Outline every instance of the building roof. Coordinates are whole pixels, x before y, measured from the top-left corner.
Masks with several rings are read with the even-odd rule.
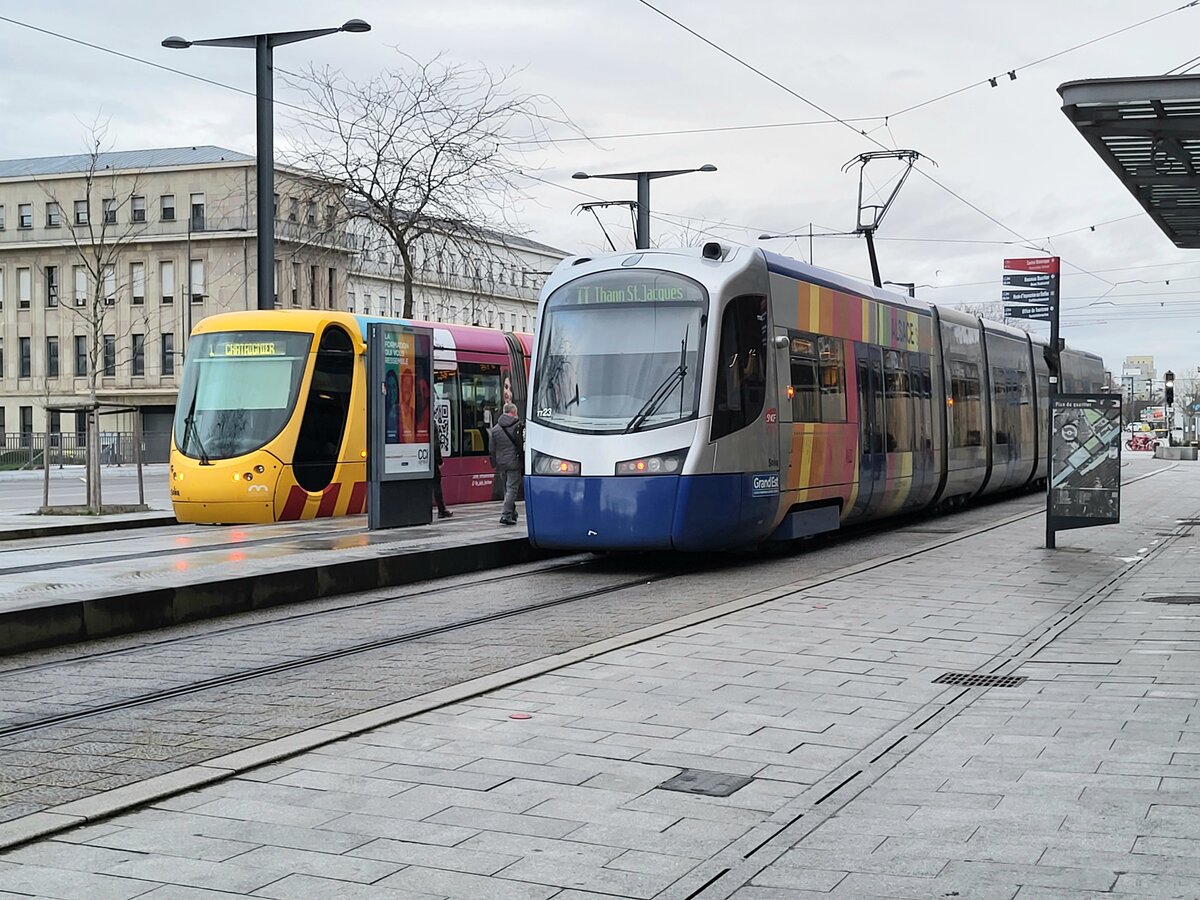
[[[1059,86],[1064,112],[1087,141],[1177,247],[1200,248],[1200,75],[1077,80]]]
[[[226,162],[254,162],[256,157],[215,146],[201,146],[102,152],[97,157],[97,170],[139,170],[174,167],[189,167]],[[80,154],[0,161],[0,178],[12,178],[83,173],[90,168],[91,154]]]

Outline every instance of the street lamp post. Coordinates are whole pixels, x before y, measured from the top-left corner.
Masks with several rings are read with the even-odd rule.
[[[256,97],[257,119],[256,128],[257,150],[256,156],[257,222],[257,305],[259,309],[271,309],[274,305],[274,170],[273,143],[273,47],[280,46],[339,32],[364,33],[372,27],[361,19],[351,19],[340,27],[271,33],[192,41],[176,36],[167,37],[161,42],[165,48],[184,49],[194,46],[254,48],[256,55]]]
[[[595,178],[637,181],[637,212],[635,236],[635,248],[647,250],[650,246],[650,180],[695,172],[716,172],[717,166],[710,164],[705,164],[697,168],[686,169],[596,174],[590,174],[582,171],[574,173],[572,179],[584,179]]]

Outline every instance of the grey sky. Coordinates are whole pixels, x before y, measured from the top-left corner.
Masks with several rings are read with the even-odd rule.
[[[1027,63],[1182,5],[1182,0],[1012,1],[985,5],[942,0],[861,3],[665,0],[654,4],[832,113],[845,118],[883,116],[990,76],[1000,79],[908,113],[857,123],[886,145],[917,150],[938,163],[922,167],[962,200],[915,173],[878,233],[883,278],[918,283],[918,295],[935,302],[998,301],[1002,258],[1035,254],[1015,244],[961,242],[1018,240],[965,202],[1064,258],[1064,334],[1071,343],[1101,352],[1114,370],[1126,354],[1154,354],[1159,370],[1183,372],[1200,364],[1200,252],[1175,250],[1061,114],[1057,85],[1077,78],[1160,74],[1195,56],[1200,7],[1187,9],[1028,69]],[[517,88],[551,96],[588,136],[822,120],[827,117],[716,51],[636,1],[482,0],[235,3],[223,0],[183,4],[130,0],[93,4],[47,0],[0,9],[3,15],[253,91],[252,53],[211,47],[169,52],[158,45],[168,33],[194,38],[332,25],[359,16],[375,26],[370,35],[337,35],[277,50],[277,67],[298,71],[310,63],[338,66],[359,79],[397,62],[394,47],[423,59],[442,52],[448,59],[513,70]],[[573,251],[598,251],[607,245],[594,219],[571,211],[586,198],[629,199],[631,183],[570,180],[570,173],[718,165],[720,171],[654,182],[655,237],[665,243],[713,236],[753,244],[761,232],[853,229],[857,180],[839,170],[852,156],[879,147],[843,125],[819,125],[565,143],[527,154],[528,169],[551,185],[533,181],[519,215],[533,238]],[[79,152],[86,122],[106,118],[115,148],[211,143],[253,153],[253,99],[0,22],[0,66],[10,87],[1,100],[0,156],[7,158]],[[816,239],[815,263],[869,279],[865,246],[856,237]],[[629,217],[614,209],[602,215],[615,241],[630,242]],[[807,259],[809,242],[778,240],[764,246]],[[891,175],[883,164],[868,171],[881,186]],[[285,132],[291,112],[281,107],[276,124]],[[277,78],[277,99],[297,100]]]

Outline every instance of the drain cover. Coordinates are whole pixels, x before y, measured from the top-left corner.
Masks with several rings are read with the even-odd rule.
[[[1162,596],[1142,598],[1147,602],[1170,604],[1195,604],[1200,603],[1200,595],[1166,595]]]
[[[753,778],[732,774],[690,769],[684,769],[681,773],[662,783],[657,787],[667,790],[718,797],[729,796],[752,781]]]
[[[960,673],[948,672],[933,680],[934,684],[947,684],[968,687],[979,687],[988,688],[992,687],[1005,688],[1018,686],[1028,679],[1023,676],[1006,676],[984,675],[969,673]]]

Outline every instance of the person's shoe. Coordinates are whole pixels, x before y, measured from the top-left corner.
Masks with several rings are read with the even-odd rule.
[[[498,522],[503,525],[514,525],[518,522],[515,518],[501,517]]]
[[[438,518],[448,518],[453,517],[453,513],[447,509],[438,511]]]

